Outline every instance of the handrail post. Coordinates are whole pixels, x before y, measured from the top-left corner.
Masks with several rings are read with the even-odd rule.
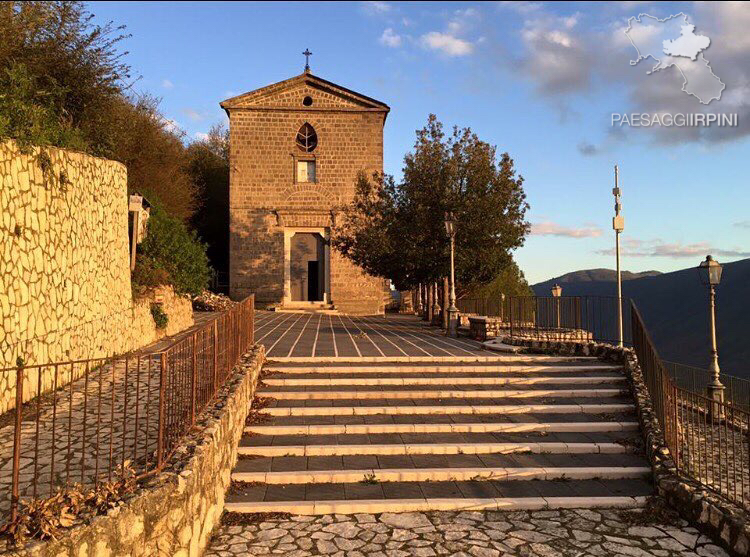
[[[255,343],[255,296],[254,292],[251,296],[250,308],[251,320],[251,327],[250,340],[249,344],[251,345]]]
[[[11,522],[15,521],[18,513],[19,497],[20,460],[21,442],[22,409],[23,399],[24,369],[23,360],[20,357],[17,361],[16,376],[16,392],[14,434],[13,455],[11,510]]]
[[[196,332],[192,336],[192,351],[191,374],[191,425],[195,425],[196,409],[196,401],[197,385],[196,379],[197,373],[196,350]]]
[[[165,420],[166,416],[165,398],[166,394],[166,370],[167,366],[166,353],[162,352],[160,355],[160,370],[159,393],[159,407],[157,449],[157,468],[160,469],[163,463],[164,455],[165,427],[166,428]]]
[[[218,318],[214,320],[213,333],[213,368],[214,380],[212,396],[216,393],[218,389]]]

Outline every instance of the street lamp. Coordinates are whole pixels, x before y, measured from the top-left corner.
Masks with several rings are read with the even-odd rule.
[[[560,301],[559,299],[562,293],[562,287],[558,284],[554,284],[552,288],[551,287],[551,292],[552,296],[556,299],[555,305],[556,309],[556,324],[558,329],[560,329]]]
[[[615,198],[615,215],[612,222],[616,237],[616,245],[615,249],[616,261],[617,296],[618,310],[618,346],[623,348],[623,318],[622,295],[622,283],[620,263],[620,235],[624,229],[625,222],[623,217],[620,213],[622,207],[621,200],[621,191],[619,187],[619,173],[618,166],[614,165],[615,179],[615,185],[612,191]]]
[[[715,304],[715,290],[721,280],[722,270],[722,266],[709,255],[699,264],[698,271],[702,284],[709,287],[710,336],[711,340],[711,352],[712,358],[709,368],[713,375],[713,381],[708,387],[708,394],[714,400],[720,402],[724,401],[724,387],[720,380],[720,370],[718,360],[718,355],[716,333]]]
[[[448,309],[448,326],[447,335],[453,338],[457,338],[457,324],[458,310],[456,306],[455,281],[455,240],[456,228],[454,216],[452,212],[446,212],[444,221],[446,232],[450,240],[450,305]]]

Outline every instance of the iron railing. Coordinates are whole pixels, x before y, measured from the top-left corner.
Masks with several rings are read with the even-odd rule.
[[[456,306],[459,310],[460,314],[467,315],[475,315],[493,317],[504,317],[504,298],[496,297],[498,298],[464,298],[456,300]]]
[[[497,313],[507,325],[507,334],[513,337],[566,341],[592,341],[617,344],[620,338],[618,323],[618,297],[595,296],[547,297],[527,296],[525,297],[506,297]],[[630,306],[626,299],[622,301],[623,323],[622,339],[625,346],[633,342],[630,324]],[[494,309],[499,306],[487,305],[487,309]]]
[[[663,360],[663,364],[667,372],[678,387],[697,393],[706,393],[709,385],[713,380],[713,373],[706,369]],[[721,373],[719,378],[724,388],[724,400],[728,404],[750,412],[750,380],[737,377],[732,375]]]
[[[0,515],[15,519],[21,499],[45,497],[74,484],[95,485],[131,468],[138,478],[161,470],[183,438],[195,424],[197,416],[206,408],[224,384],[234,366],[254,341],[254,298],[253,294],[231,309],[214,317],[197,329],[179,337],[162,351],[29,366],[0,370],[0,379],[15,383],[16,407],[0,419]]]
[[[697,481],[743,507],[750,510],[750,448],[747,443],[750,430],[750,416],[746,398],[740,399],[745,383],[729,392],[729,397],[723,402],[716,401],[705,392],[707,371],[700,375],[686,367],[661,360],[637,309],[633,303],[631,314],[633,345],[655,413],[678,472]]]

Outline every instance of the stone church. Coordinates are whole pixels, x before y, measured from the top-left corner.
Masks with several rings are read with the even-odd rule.
[[[313,75],[307,67],[301,75],[220,102],[230,120],[230,296],[236,300],[254,292],[259,303],[278,304],[284,309],[325,308],[352,314],[375,314],[383,312],[387,290],[385,280],[369,276],[330,247],[331,227],[335,225],[337,210],[352,199],[358,171],[383,172],[383,128],[390,109],[386,104]]]

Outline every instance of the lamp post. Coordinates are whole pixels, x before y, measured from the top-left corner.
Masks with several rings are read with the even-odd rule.
[[[612,191],[615,198],[615,215],[613,218],[613,227],[616,237],[616,244],[615,248],[616,258],[617,299],[618,307],[618,345],[623,348],[623,319],[622,296],[622,287],[620,263],[620,235],[624,229],[624,217],[619,213],[622,207],[620,198],[621,192],[619,185],[619,172],[618,167],[616,164],[614,168],[615,176],[615,185]]]
[[[711,340],[711,362],[709,368],[713,375],[713,379],[707,388],[709,397],[718,402],[724,402],[724,387],[720,380],[720,370],[718,360],[717,340],[716,335],[715,302],[715,290],[721,280],[722,270],[722,266],[709,255],[699,264],[698,271],[702,284],[709,287],[710,338]]]
[[[556,299],[555,303],[556,311],[556,324],[558,329],[560,329],[560,299],[562,292],[562,288],[559,284],[555,284],[551,289],[552,296]]]
[[[455,281],[455,237],[456,229],[454,216],[452,212],[445,212],[445,222],[444,220],[446,232],[450,240],[450,305],[448,309],[448,326],[447,335],[453,338],[457,338],[457,333],[458,323],[457,325],[458,310],[456,306]]]

